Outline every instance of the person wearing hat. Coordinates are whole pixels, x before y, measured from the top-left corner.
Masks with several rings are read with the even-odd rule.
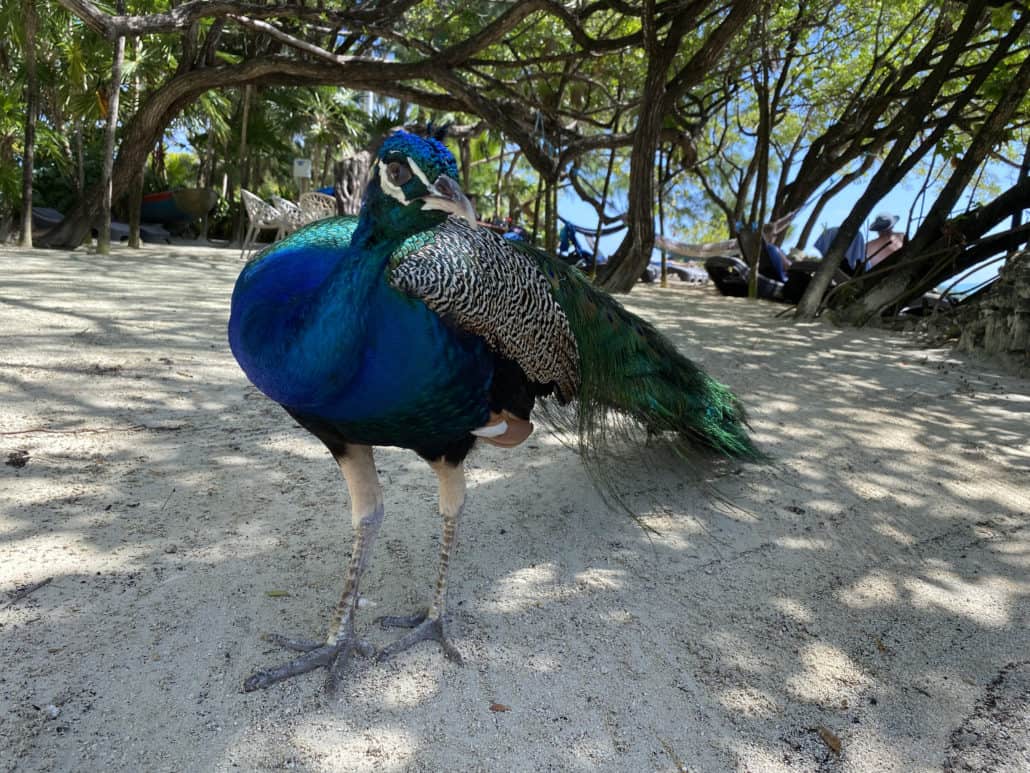
[[[904,235],[893,231],[893,227],[899,220],[898,216],[888,213],[879,213],[870,226],[870,230],[877,232],[877,237],[869,241],[866,246],[866,270],[870,270],[892,254],[898,251],[904,244]]]
[[[853,275],[864,270],[866,247],[863,235],[858,232],[846,250],[840,266],[841,270],[849,275]],[[830,246],[835,239],[839,229],[838,227],[829,227],[821,234],[814,244],[815,249],[825,258]]]

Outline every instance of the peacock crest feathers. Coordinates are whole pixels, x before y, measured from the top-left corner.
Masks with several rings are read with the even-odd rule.
[[[427,123],[425,135],[441,142],[446,138],[452,124],[450,120],[438,126],[433,124],[431,121]]]
[[[378,151],[377,158],[382,161],[394,158],[404,158],[412,160],[432,179],[441,174],[445,174],[456,179],[458,175],[457,163],[453,155],[439,137],[421,137],[402,131],[398,131],[385,138]]]

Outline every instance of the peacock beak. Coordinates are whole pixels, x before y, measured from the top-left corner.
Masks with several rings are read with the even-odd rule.
[[[476,213],[471,203],[456,181],[446,175],[440,175],[429,188],[429,193],[420,199],[423,203],[423,209],[440,210],[464,219],[470,224],[473,229],[478,228]]]

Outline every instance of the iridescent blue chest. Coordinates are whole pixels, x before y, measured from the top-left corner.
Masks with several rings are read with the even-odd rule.
[[[349,440],[375,445],[419,446],[427,441],[458,438],[486,422],[493,360],[482,340],[453,328],[418,300],[404,295],[387,283],[385,270],[391,254],[362,252],[347,245],[353,222],[341,218],[298,233],[259,256],[243,270],[234,291],[228,336],[234,354],[251,381],[265,394],[291,410],[332,421]]]

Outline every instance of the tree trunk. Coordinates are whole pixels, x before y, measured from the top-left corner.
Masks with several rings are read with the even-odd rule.
[[[130,184],[128,194],[128,221],[129,227],[128,246],[137,250],[141,246],[140,223],[144,181],[144,165],[140,165]],[[133,90],[132,109],[133,113],[138,112],[142,99],[142,81],[139,67],[142,56],[142,39],[137,36],[133,42],[134,61],[137,66],[133,80]]]
[[[762,10],[757,19],[757,32],[759,37],[760,53],[760,73],[753,73],[757,98],[758,114],[755,154],[756,178],[751,210],[750,222],[761,232],[766,212],[766,203],[769,169],[769,158],[771,151],[772,117],[771,112],[770,73],[771,65],[767,48],[766,22],[770,6],[763,4]],[[756,264],[750,267],[749,282],[749,298],[757,298],[757,255]]]
[[[955,96],[947,113],[921,141],[912,152],[908,153],[909,146],[924,130],[923,120],[943,87],[948,81],[955,64],[975,30],[987,4],[986,0],[969,0],[964,15],[947,48],[931,71],[900,110],[904,125],[882,165],[845,220],[797,307],[797,318],[813,319],[820,309],[823,297],[847,248],[876,204],[933,148],[1000,62],[1026,26],[1026,14],[1021,17],[976,72],[963,90]]]
[[[551,224],[554,220],[555,216],[552,208],[554,181],[550,179],[544,181],[543,190],[544,209],[543,222],[543,245],[545,249],[551,250]]]
[[[460,171],[461,175],[461,183],[464,191],[470,191],[471,163],[471,151],[469,137],[462,137],[459,141]]]
[[[85,171],[84,148],[84,120],[80,118],[76,121],[75,144],[76,176],[75,181],[75,191],[81,199],[85,192]]]
[[[242,101],[241,136],[238,160],[240,171],[240,189],[249,189],[250,184],[249,175],[249,166],[247,154],[247,137],[252,86],[248,84],[244,86]],[[244,236],[245,222],[247,215],[242,205],[238,208],[233,233],[233,241],[242,243]],[[235,200],[235,190],[232,195]]]
[[[1025,149],[1018,179],[1018,183],[1026,183],[1030,178],[1030,144],[1028,144]],[[1012,216],[1012,228],[1018,228],[1022,223],[1024,207],[1020,207]],[[1030,241],[1024,246],[1030,250]]]
[[[141,222],[141,212],[144,183],[144,169],[141,167],[129,185],[128,196],[128,219],[129,229],[128,246],[135,249],[140,248],[141,244],[140,226]]]
[[[630,174],[627,216],[628,232],[610,260],[607,269],[600,273],[602,287],[611,292],[630,292],[649,262],[654,243],[654,208],[655,192],[654,181],[655,161],[664,115],[664,98],[668,68],[668,59],[655,57],[650,60],[630,158]]]
[[[649,262],[654,243],[654,215],[655,193],[654,182],[655,160],[666,107],[666,98],[669,69],[686,28],[675,21],[667,32],[665,41],[659,41],[655,2],[646,0],[641,18],[643,41],[648,61],[630,159],[630,175],[626,221],[628,226],[627,233],[605,268],[600,274],[601,286],[612,292],[630,292]]]
[[[522,205],[515,196],[509,193],[508,198],[508,213],[507,217],[514,223],[518,221],[524,224],[526,219]],[[513,154],[507,170],[505,173],[501,189],[510,191],[512,186],[511,181],[517,167],[518,162],[521,156],[521,150],[515,150]]]
[[[322,168],[319,183],[319,188],[325,187],[331,166],[333,151],[332,145],[327,143],[327,144],[324,150]]]
[[[112,67],[112,78],[108,104],[108,111],[104,139],[104,155],[102,163],[101,185],[102,193],[102,216],[97,243],[97,253],[102,254],[110,254],[110,245],[112,194],[112,177],[121,86],[121,73],[123,61],[125,40],[122,35],[116,39]],[[124,3],[120,3],[120,7],[124,8]]]
[[[770,113],[769,65],[765,42],[765,16],[769,8],[765,5],[759,19],[759,34],[762,39],[762,56],[760,77],[755,78],[759,116],[756,139],[755,158],[756,178],[752,202],[750,224],[761,235],[764,225],[771,145],[772,117]],[[760,237],[756,248],[746,255],[749,265],[748,288],[748,297],[754,300],[758,299],[758,267],[762,246]]]
[[[367,150],[362,150],[353,156],[334,163],[334,194],[336,199],[338,215],[354,215],[359,212],[362,200],[364,186],[367,180],[372,163],[373,154]]]
[[[501,195],[504,167],[505,152],[504,139],[502,135],[500,152],[498,156],[497,175],[496,175],[493,206],[493,219],[496,220],[500,218],[500,211]]]
[[[704,8],[704,4],[689,4],[666,25],[666,39],[659,44],[655,3],[649,0],[645,5],[641,20],[648,65],[640,103],[640,110],[630,157],[630,186],[628,196],[627,233],[601,277],[601,285],[611,292],[629,292],[649,263],[654,244],[654,163],[664,118],[669,107],[703,79],[743,24],[755,11],[757,0],[735,0],[728,15],[672,79],[668,80],[669,70],[679,50],[682,38]]]
[[[665,234],[665,218],[664,197],[666,176],[668,168],[668,159],[671,154],[671,149],[667,155],[660,148],[658,161],[659,179],[657,190],[658,234]],[[667,269],[667,254],[664,248],[660,252],[660,288],[668,288]]]
[[[545,184],[543,175],[538,172],[538,180],[537,191],[534,203],[533,216],[532,236],[535,242],[538,240],[540,219],[540,210],[545,191]]]
[[[33,0],[23,0],[23,14],[25,34],[25,56],[27,103],[25,120],[23,164],[22,169],[22,196],[20,246],[32,248],[33,244],[32,226],[33,178],[35,139],[39,97],[38,90],[36,51],[37,17]]]
[[[547,219],[546,227],[545,248],[550,252],[556,252],[558,245],[558,205],[559,179],[556,177],[549,182],[549,205],[550,215]]]

